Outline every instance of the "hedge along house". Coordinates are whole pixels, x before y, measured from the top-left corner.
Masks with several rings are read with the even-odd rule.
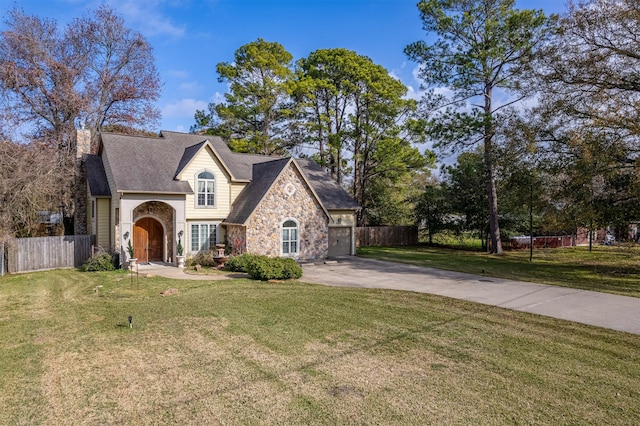
[[[97,245],[115,248],[124,260],[129,240],[139,262],[167,262],[175,264],[179,239],[187,256],[214,249],[217,243],[224,243],[234,255],[247,252],[272,256],[287,256],[303,260],[355,254],[355,214],[359,208],[355,201],[312,160],[233,153],[220,137],[162,131],[158,138],[101,133],[97,154],[83,156],[87,179],[87,231],[96,235]]]

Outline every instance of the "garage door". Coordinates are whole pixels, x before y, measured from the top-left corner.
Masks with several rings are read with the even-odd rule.
[[[352,239],[352,227],[330,227],[328,233],[329,241],[328,257],[338,256],[351,255]]]

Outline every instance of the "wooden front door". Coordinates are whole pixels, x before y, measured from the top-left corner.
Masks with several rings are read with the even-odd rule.
[[[147,217],[139,220],[134,224],[133,231],[133,239],[134,255],[139,262],[162,261],[163,251],[163,230],[161,224],[153,218]]]

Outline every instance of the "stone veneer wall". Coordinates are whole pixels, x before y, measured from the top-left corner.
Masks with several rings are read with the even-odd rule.
[[[174,257],[173,250],[173,242],[174,230],[173,209],[170,205],[157,201],[151,201],[142,204],[135,208],[133,214],[133,222],[137,221],[139,217],[151,217],[159,221],[164,227],[165,232],[163,245],[166,242],[166,260],[171,257],[172,261]],[[183,240],[183,246],[185,243]]]
[[[75,149],[76,157],[75,164],[76,164],[74,188],[74,206],[73,210],[74,222],[74,235],[83,235],[88,234],[87,223],[87,199],[88,195],[87,186],[87,173],[86,169],[85,156],[91,152],[91,135],[89,130],[83,129],[77,129],[75,137]]]
[[[226,225],[226,235],[227,243],[231,248],[231,255],[240,255],[246,251],[246,229],[244,226],[234,225]]]
[[[246,225],[246,250],[251,253],[272,256],[281,256],[281,224],[288,218],[297,220],[299,227],[299,245],[297,259],[320,259],[328,256],[328,219],[321,206],[315,198],[298,171],[294,166],[290,165],[281,175],[260,203]]]

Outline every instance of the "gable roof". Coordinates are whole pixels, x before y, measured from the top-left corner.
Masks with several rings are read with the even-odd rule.
[[[272,157],[261,155],[236,153],[232,152],[226,143],[219,136],[189,134],[167,131],[161,131],[159,139],[165,140],[174,145],[182,146],[183,148],[192,147],[194,156],[198,149],[195,145],[202,145],[205,141],[209,141],[213,149],[229,172],[233,181],[238,182],[249,182],[252,178],[252,165],[263,162],[268,162],[279,157]],[[187,155],[186,149],[184,155]]]
[[[103,163],[98,155],[86,155],[85,160],[85,164],[87,175],[87,179],[89,186],[90,195],[96,197],[110,197],[111,193],[105,171]]]
[[[213,154],[220,160],[220,157],[215,148],[208,139],[207,139],[195,145],[186,148],[180,161],[177,169],[174,176],[176,180],[181,173],[197,155],[200,152],[208,147],[212,150]],[[220,161],[222,167],[231,178],[235,181],[233,173],[229,170],[224,162]]]
[[[175,194],[187,194],[193,192],[188,182],[174,180],[175,170],[187,146],[175,143],[169,143],[161,138],[134,136],[104,133],[101,136],[101,144],[100,153],[106,152],[108,163],[112,174],[116,192],[170,193]]]
[[[184,151],[182,158],[181,158],[174,176],[174,179],[177,179],[178,175],[182,172],[193,159],[201,149],[205,145],[206,141],[203,141],[199,143],[190,147],[187,147]]]
[[[259,203],[289,162],[289,159],[284,158],[262,163],[255,164],[251,166],[254,179],[243,189],[234,203],[232,210],[224,222],[236,224],[244,224],[248,219]]]
[[[109,133],[102,133],[99,154],[106,154],[115,187],[111,189],[117,192],[163,193],[176,194],[192,194],[193,190],[188,182],[175,179],[201,150],[209,146],[229,173],[233,182],[249,183],[235,202],[232,214],[241,217],[255,208],[255,204],[261,199],[287,164],[292,161],[320,202],[324,209],[341,209],[354,210],[360,208],[350,195],[341,187],[316,163],[312,160],[234,153],[222,139],[216,136],[189,134],[167,131],[162,131],[158,137],[133,136]],[[105,175],[98,170],[95,174],[95,185],[101,178],[103,186],[107,181]]]
[[[282,158],[267,162],[257,163],[252,166],[253,178],[238,196],[229,215],[224,222],[231,224],[245,224],[258,205],[286,168],[291,165],[297,169],[302,179],[319,203],[327,217],[331,217],[316,192],[297,163],[293,158]]]
[[[320,165],[313,160],[309,159],[297,159],[296,161],[299,165],[311,186],[313,187],[322,204],[329,210],[357,210],[361,208],[354,199],[334,180],[327,173]]]

